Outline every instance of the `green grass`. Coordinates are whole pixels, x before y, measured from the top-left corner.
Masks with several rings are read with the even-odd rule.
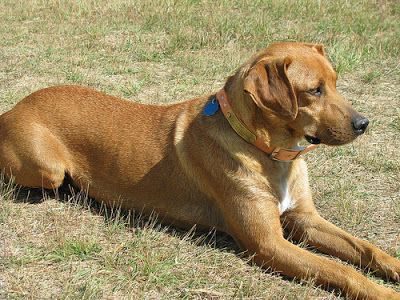
[[[78,240],[65,240],[59,245],[50,253],[49,252],[48,258],[53,261],[60,261],[71,258],[76,258],[82,260],[90,259],[91,258],[101,251],[101,246],[94,241]]]
[[[380,71],[378,70],[373,70],[369,72],[362,76],[362,80],[366,83],[371,83],[382,75]]]
[[[311,185],[317,207],[323,216],[359,237],[370,240],[399,258],[400,232],[400,154],[399,150],[400,112],[398,105],[400,74],[400,26],[400,5],[395,1],[342,0],[336,1],[274,1],[204,1],[186,0],[177,1],[79,0],[75,1],[41,0],[26,1],[2,0],[0,5],[0,109],[3,113],[25,96],[37,89],[56,84],[78,84],[87,85],[108,93],[146,103],[169,103],[216,91],[241,63],[256,51],[275,41],[304,41],[324,44],[328,54],[339,73],[338,90],[372,121],[368,132],[354,143],[339,148],[323,147],[307,155]],[[214,238],[205,239],[192,233],[182,233],[137,216],[125,216],[116,209],[111,211],[95,208],[83,194],[73,194],[66,203],[46,196],[46,201],[36,204],[16,201],[14,188],[0,180],[0,298],[123,299],[135,298],[168,299],[302,299],[315,297],[338,298],[307,283],[302,285],[276,276],[248,263],[237,251],[232,241],[216,232]]]
[[[390,125],[395,129],[400,132],[400,116],[399,116],[395,118],[394,118]],[[400,112],[399,113],[400,115]]]

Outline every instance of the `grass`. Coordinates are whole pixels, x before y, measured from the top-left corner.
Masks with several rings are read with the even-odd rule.
[[[108,93],[146,103],[166,103],[216,91],[236,68],[254,52],[274,41],[293,40],[323,43],[339,74],[338,88],[371,122],[368,132],[353,144],[338,148],[323,147],[307,156],[315,201],[322,215],[336,224],[362,238],[370,240],[400,258],[400,155],[399,150],[400,112],[398,105],[400,66],[398,61],[400,45],[400,5],[395,1],[342,0],[338,1],[207,1],[141,1],[115,0],[109,1],[5,0],[0,3],[0,111],[5,112],[26,95],[40,88],[57,84],[81,84],[91,86]],[[45,201],[34,204],[18,200],[13,186],[0,181],[0,298],[121,299],[135,298],[188,299],[300,299],[318,297],[333,299],[338,297],[313,287],[310,283],[300,284],[280,278],[251,265],[238,253],[233,242],[219,233],[211,233],[209,238],[175,231],[150,220],[97,208],[82,194],[72,194],[66,202],[46,195]]]
[[[48,255],[48,259],[58,262],[67,259],[75,257],[81,260],[91,259],[97,253],[101,251],[101,247],[94,241],[78,240],[63,240],[61,244],[57,247]]]

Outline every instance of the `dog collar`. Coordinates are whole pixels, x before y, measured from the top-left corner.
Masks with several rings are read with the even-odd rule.
[[[298,149],[288,149],[275,147],[270,147],[265,143],[266,142],[246,127],[246,125],[237,117],[233,111],[231,106],[227,95],[224,89],[222,89],[216,93],[216,98],[225,117],[235,132],[247,142],[254,145],[256,147],[269,155],[271,159],[278,161],[282,161],[287,162],[293,161],[301,155],[306,153],[316,148],[319,145],[313,144],[309,145],[306,147],[302,147]]]

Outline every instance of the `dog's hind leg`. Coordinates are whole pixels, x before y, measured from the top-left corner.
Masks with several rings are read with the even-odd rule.
[[[28,124],[31,126],[20,126],[10,123],[0,127],[0,167],[7,177],[13,177],[16,183],[22,186],[31,187],[41,187],[47,189],[57,189],[63,182],[68,165],[68,153],[65,146],[61,143],[57,137],[50,132],[46,127],[36,124]]]

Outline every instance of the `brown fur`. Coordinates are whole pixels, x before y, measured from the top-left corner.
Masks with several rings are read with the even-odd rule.
[[[59,86],[40,90],[28,96],[0,118],[0,167],[20,185],[31,187],[58,188],[67,173],[76,185],[88,191],[89,195],[110,206],[117,205],[127,209],[153,210],[171,222],[185,226],[195,224],[209,228],[213,227],[231,234],[239,244],[251,254],[255,254],[254,261],[288,276],[299,278],[314,278],[318,285],[339,289],[353,299],[400,299],[400,295],[392,290],[379,286],[351,268],[309,252],[290,243],[284,239],[282,227],[287,227],[299,241],[304,239],[320,251],[364,267],[368,267],[387,279],[399,281],[400,262],[369,243],[354,237],[321,218],[314,207],[308,183],[306,163],[300,158],[290,163],[273,161],[265,154],[239,137],[232,129],[220,111],[210,117],[202,116],[202,109],[212,95],[166,106],[144,105],[125,101],[84,87],[74,86]],[[336,74],[326,58],[322,45],[292,43],[277,43],[258,53],[245,64],[227,81],[225,88],[234,112],[254,132],[265,140],[270,146],[292,148],[306,135],[318,137],[323,144],[338,145],[350,142],[356,137],[350,121],[360,115],[336,92]],[[284,211],[285,187],[293,200],[290,207]],[[323,94],[315,97],[309,91],[323,85]]]

